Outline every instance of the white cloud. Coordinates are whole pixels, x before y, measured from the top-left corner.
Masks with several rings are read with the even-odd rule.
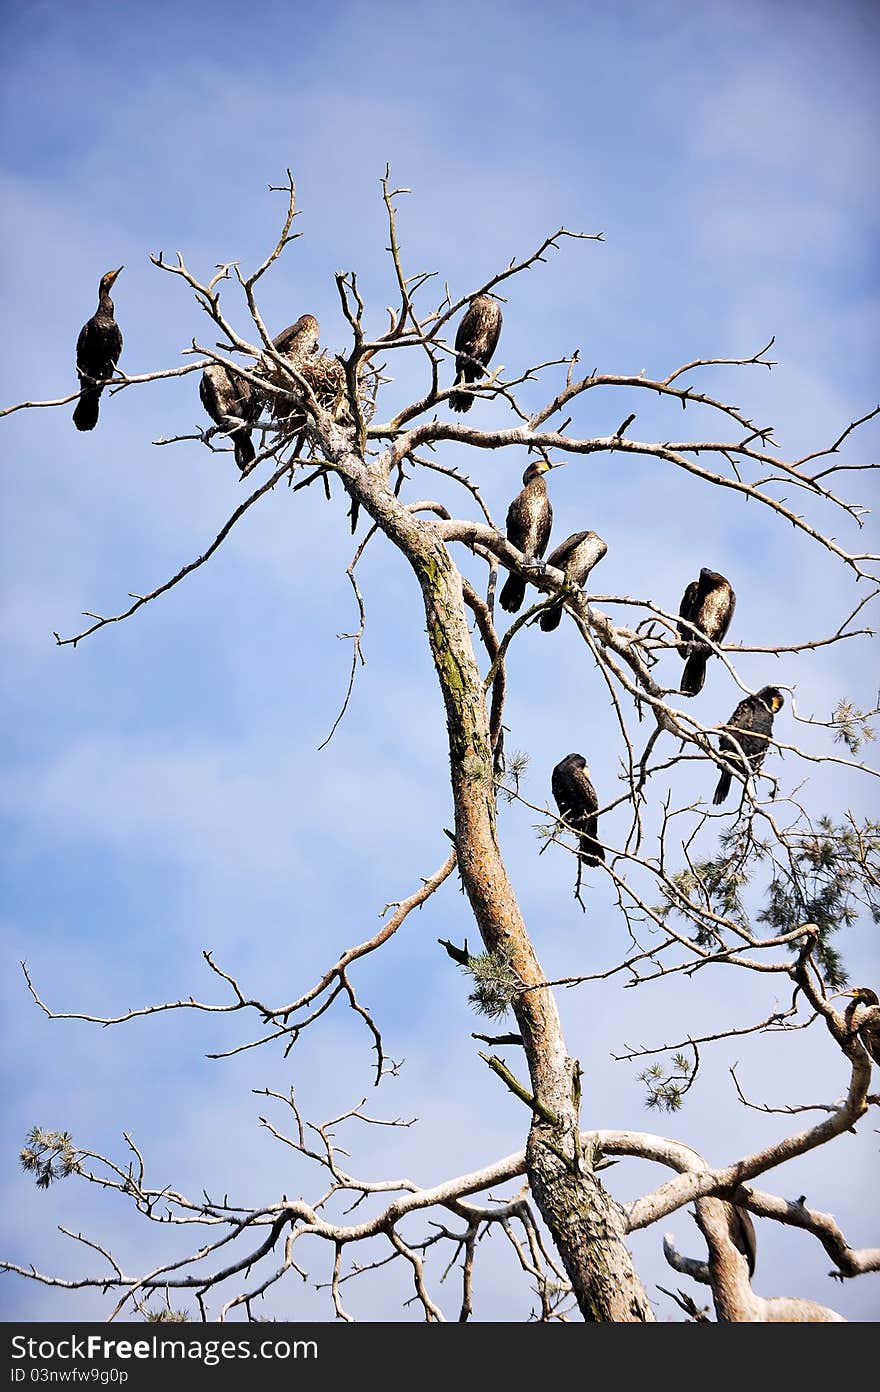
[[[74,631],[82,608],[112,612],[198,554],[242,496],[229,463],[192,446],[154,450],[149,439],[203,421],[193,380],[113,397],[94,437],[77,438],[65,410],[7,420],[6,654],[14,657],[12,765],[2,804],[10,819],[6,1011],[16,1048],[9,1131],[71,1122],[78,1142],[115,1148],[124,1127],[149,1142],[161,1182],[228,1185],[260,1198],[289,1184],[288,1157],[256,1129],[251,1085],[296,1086],[311,1116],[325,1115],[370,1084],[362,1022],[337,1005],[285,1060],[264,1053],[208,1065],[201,1054],[246,1038],[242,1020],[168,1016],[110,1032],[43,1020],[24,993],[14,963],[25,955],[53,1007],[110,1010],[182,994],[226,998],[198,958],[206,945],[271,1000],[299,992],[340,948],[366,935],[386,898],[406,893],[444,857],[450,814],[443,714],[425,644],[417,587],[406,565],[373,542],[361,565],[369,628],[352,706],[332,745],[316,754],[346,688],[354,604],[343,572],[352,552],[341,497],[276,491],[242,522],[214,562],[132,621],[58,653],[50,630]],[[610,232],[607,246],[569,247],[510,296],[502,353],[512,369],[579,344],[584,367],[665,373],[694,354],[751,352],[776,329],[783,367],[712,373],[707,382],[777,429],[785,452],[807,450],[872,405],[865,196],[871,151],[856,89],[817,95],[799,54],[749,67],[736,56],[768,14],[717,7],[709,31],[692,14],[656,33],[644,15],[610,26],[574,12],[495,27],[499,6],[467,13],[470,47],[462,48],[453,13],[378,26],[373,8],[341,6],[297,36],[283,73],[182,59],[150,74],[141,63],[119,119],[75,135],[67,180],[34,157],[2,186],[11,203],[8,389],[16,398],[71,385],[73,345],[104,265],[127,261],[117,296],[128,371],[169,362],[207,323],[177,286],[148,266],[145,252],[180,245],[200,271],[233,254],[255,265],[279,210],[261,186],[295,162],[307,235],[264,282],[271,324],[314,306],[333,345],[344,341],[332,270],[357,264],[378,324],[392,288],[376,180],[387,156],[415,194],[401,203],[401,238],[414,267],[437,268],[456,293],[558,224]],[[834,630],[853,591],[837,564],[748,504],[677,476],[668,465],[614,457],[582,460],[552,480],[558,534],[593,525],[610,541],[595,589],[661,598],[672,608],[701,563],[729,566],[740,598],[732,639],[761,643]],[[663,1121],[643,1111],[636,1065],[609,1063],[609,1052],[760,1017],[787,993],[733,970],[626,991],[615,983],[559,993],[569,1046],[586,1065],[585,1124],[668,1127],[721,1161],[761,1143],[787,1123],[736,1107],[724,1071],[736,1057],[755,1101],[828,1101],[844,1086],[840,1063],[813,1032],[710,1052],[684,1115]],[[517,1148],[525,1118],[474,1055],[466,982],[434,941],[475,935],[455,881],[354,975],[404,1073],[377,1098],[376,1109],[425,1118],[418,1129],[357,1135],[356,1165],[431,1182]],[[509,744],[532,752],[526,795],[541,805],[560,752],[583,747],[604,795],[617,786],[617,736],[606,692],[566,623],[553,641],[531,630],[510,651]],[[623,931],[602,878],[591,881],[586,918],[571,901],[571,858],[555,847],[538,858],[530,811],[502,809],[502,841],[541,960],[553,975],[602,969],[619,955]],[[129,1266],[156,1260],[166,1238],[68,1183],[43,1196],[5,1167],[7,1238],[16,1256],[73,1272],[80,1256],[49,1231],[55,1220],[121,1242]],[[765,1182],[836,1211],[851,1241],[869,1243],[872,1138],[866,1128]],[[812,1294],[868,1319],[870,1280],[827,1292],[827,1259],[816,1243],[762,1223],[758,1290]],[[803,709],[824,713],[842,692],[871,698],[864,648],[857,644],[772,664],[780,680],[797,681]],[[519,1318],[529,1306],[506,1246],[481,1243],[477,1316]],[[106,1302],[15,1287],[11,1300],[23,1318],[106,1313]],[[633,398],[642,439],[710,428],[705,414]],[[521,452],[500,452],[472,467],[499,519],[520,479]],[[395,1317],[410,1288],[395,1276],[350,1296],[365,1317]],[[608,431],[628,413],[631,396],[591,393],[580,416],[585,431]],[[327,1295],[292,1282],[272,1310],[327,1319]],[[725,718],[738,696],[718,667],[698,708],[709,721]],[[649,1166],[616,1166],[608,1182],[621,1197],[661,1181]],[[648,1282],[668,1281],[654,1230],[633,1240]],[[816,801],[865,798],[847,775],[816,775]],[[867,977],[877,969],[874,938],[852,933],[850,958]],[[487,82],[476,123],[459,97],[468,74]],[[428,86],[383,87],[381,74],[419,72],[430,63]],[[82,51],[58,82],[89,77],[91,60]],[[705,795],[709,770],[689,771],[686,792]],[[746,679],[763,682],[767,658],[743,659]],[[716,67],[693,45],[713,33]],[[674,1217],[683,1248],[695,1246],[688,1221]],[[789,759],[776,765],[786,789],[797,777]],[[845,458],[871,457],[867,434]],[[868,475],[843,476],[862,499]],[[419,476],[412,495],[442,490]],[[215,177],[220,148],[232,177]],[[493,35],[492,62],[476,38]]]

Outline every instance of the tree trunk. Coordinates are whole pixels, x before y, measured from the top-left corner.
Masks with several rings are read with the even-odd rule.
[[[423,595],[428,636],[446,708],[458,864],[464,888],[487,950],[508,949],[512,966],[525,987],[540,987],[545,979],[535,955],[497,844],[496,793],[486,700],[471,641],[459,572],[433,526],[409,514],[380,478],[355,455],[342,450],[335,455],[338,467],[387,536],[404,552],[417,575]],[[512,1005],[522,1037],[533,1093],[544,1114],[533,1117],[527,1148],[527,1170],[533,1196],[557,1246],[585,1320],[613,1322],[653,1321],[653,1313],[624,1241],[625,1221],[621,1208],[601,1186],[579,1141],[579,1067],[567,1054],[553,992],[547,987],[522,991]]]

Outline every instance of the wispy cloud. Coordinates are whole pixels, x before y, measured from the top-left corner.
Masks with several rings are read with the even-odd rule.
[[[106,266],[126,262],[117,297],[127,371],[167,365],[211,327],[180,287],[148,265],[147,252],[182,248],[201,272],[232,256],[255,265],[275,231],[280,198],[265,191],[291,165],[299,182],[303,236],[265,280],[265,313],[279,327],[307,308],[318,313],[329,345],[345,342],[332,271],[356,266],[378,328],[393,289],[377,181],[387,159],[413,194],[402,201],[400,231],[409,262],[459,294],[561,223],[609,238],[563,251],[510,293],[501,353],[510,370],[579,346],[583,368],[663,374],[695,355],[752,353],[776,331],[779,369],[712,373],[712,385],[776,428],[787,455],[823,444],[875,402],[876,357],[872,113],[860,6],[798,21],[763,3],[705,6],[661,18],[643,5],[588,15],[581,7],[451,3],[430,14],[387,1],[311,7],[266,4],[261,43],[244,44],[235,7],[212,5],[213,56],[205,56],[206,5],[165,18],[111,6],[26,8],[14,17],[3,98],[12,130],[0,187],[10,210],[4,400],[72,388],[74,342]],[[17,1138],[36,1121],[74,1126],[77,1143],[117,1147],[125,1127],[150,1140],[162,1182],[245,1184],[254,1195],[285,1190],[287,1157],[256,1129],[252,1085],[295,1086],[314,1117],[353,1101],[347,1082],[370,1088],[361,1022],[342,1007],[284,1059],[207,1064],[205,1047],[234,1042],[239,1022],[165,1017],[111,1033],[44,1021],[25,994],[16,963],[25,956],[54,1007],[108,1010],[184,993],[220,997],[198,954],[211,946],[260,989],[290,996],[443,859],[451,816],[443,710],[426,650],[418,589],[403,560],[373,541],[360,567],[369,620],[353,704],[332,745],[317,754],[346,688],[355,605],[343,573],[352,551],[341,494],[275,492],[246,518],[211,565],[133,620],[59,652],[50,633],[76,631],[83,608],[113,613],[202,551],[243,495],[230,460],[193,445],[155,449],[150,440],[204,423],[194,378],[113,397],[94,436],[78,437],[65,409],[3,421],[6,694],[12,732],[3,804],[8,890],[3,994],[16,1065],[6,1073],[8,1132]],[[677,604],[685,583],[707,562],[732,575],[740,599],[731,639],[762,644],[834,631],[855,592],[838,564],[755,508],[657,463],[613,456],[582,461],[552,480],[558,535],[591,525],[610,541],[594,589]],[[475,933],[452,882],[357,976],[404,1072],[387,1090],[389,1111],[424,1118],[418,1129],[359,1135],[357,1164],[430,1182],[517,1148],[526,1119],[473,1054],[466,982],[435,943]],[[738,1023],[772,1008],[778,988],[731,973],[630,991],[615,983],[560,995],[569,1045],[588,1070],[584,1123],[676,1129],[718,1161],[774,1135],[784,1122],[739,1109],[723,1087],[733,1060],[758,1101],[825,1101],[845,1084],[838,1060],[800,1033],[777,1054],[755,1042],[708,1060],[682,1120],[645,1114],[635,1066],[610,1062],[623,1041],[661,1043],[677,1030]],[[605,689],[565,623],[553,642],[532,629],[510,651],[509,744],[532,753],[526,793],[540,805],[559,754],[582,747],[604,797],[619,787],[618,734]],[[555,976],[613,963],[623,935],[612,897],[597,879],[584,918],[571,900],[571,858],[555,846],[539,858],[531,811],[502,808],[503,845],[540,957]],[[51,1228],[56,1221],[118,1239],[132,1268],[160,1247],[122,1212],[66,1184],[39,1195],[8,1159],[1,1175],[12,1255],[70,1271],[76,1258]],[[869,1243],[872,1141],[866,1133],[803,1161],[779,1182],[837,1213],[853,1243]],[[827,1260],[817,1244],[761,1224],[761,1291],[812,1294],[868,1319],[871,1294],[862,1281],[827,1294]],[[773,679],[795,684],[804,709],[824,716],[842,693],[871,704],[875,682],[859,643],[772,663]],[[704,413],[590,392],[577,425],[604,434],[635,408],[634,439],[710,427]],[[486,1243],[478,1316],[520,1318],[529,1306],[505,1249]],[[524,466],[520,451],[495,453],[471,467],[501,520]],[[103,1314],[91,1296],[64,1302],[6,1283],[18,1318]],[[395,1317],[404,1292],[393,1277],[351,1298],[365,1318]],[[816,803],[868,805],[862,785],[839,772],[814,777]],[[726,718],[738,696],[718,666],[698,708],[708,723]],[[326,1319],[327,1295],[302,1288],[265,1312]],[[661,1180],[649,1166],[616,1166],[608,1181],[621,1198]],[[655,1230],[633,1241],[648,1282],[667,1281]],[[855,970],[876,975],[876,943],[856,929],[848,949]],[[743,659],[745,679],[763,684],[768,658]],[[708,769],[695,765],[682,786],[705,796]],[[777,760],[784,791],[801,779],[791,759]],[[848,444],[845,459],[867,458],[876,435]],[[841,513],[834,530],[849,543],[856,531]],[[417,390],[420,366],[391,391]],[[682,1247],[692,1225],[675,1215]]]

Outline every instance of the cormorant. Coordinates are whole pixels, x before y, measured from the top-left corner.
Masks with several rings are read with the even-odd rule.
[[[561,817],[572,827],[582,832],[579,841],[579,854],[586,864],[592,866],[605,859],[604,848],[596,841],[598,800],[590,778],[587,762],[579,753],[571,753],[558,763],[553,770],[551,778],[551,789]]]
[[[563,570],[571,584],[583,587],[591,569],[606,553],[608,545],[593,531],[581,531],[570,536],[549,555],[546,564]],[[561,596],[540,615],[540,626],[543,631],[553,631],[559,626],[565,600]]]
[[[220,364],[212,364],[204,370],[200,384],[200,397],[207,412],[214,422],[228,432],[234,446],[236,463],[243,470],[252,463],[255,455],[250,428],[256,423],[266,403],[266,393],[242,376]],[[304,361],[317,351],[319,325],[315,317],[306,313],[272,339],[273,347],[298,369]],[[286,385],[276,364],[264,357],[258,361],[256,371],[279,385]],[[290,408],[289,399],[276,397],[273,393],[272,414],[280,414],[284,406]],[[231,418],[246,422],[236,429]]]
[[[754,1276],[756,1264],[757,1246],[755,1228],[749,1211],[740,1205],[728,1204],[728,1229],[730,1238],[734,1246],[746,1259],[750,1278]]]
[[[280,332],[273,340],[273,346],[278,353],[296,358],[303,358],[317,351],[319,332],[319,323],[312,314],[303,314],[297,321]]]
[[[295,324],[290,324],[272,339],[272,347],[298,370],[305,358],[317,351],[317,321],[313,315],[301,315]],[[252,399],[256,414],[247,419],[257,420],[262,407],[267,405],[275,420],[283,420],[285,429],[298,430],[305,426],[305,418],[287,395],[276,394],[267,385],[264,391],[254,386]],[[268,358],[259,358],[255,371],[269,383],[286,391],[291,389],[291,382],[277,365]]]
[[[346,375],[344,367],[337,357],[318,351],[319,328],[317,318],[306,313],[273,340],[273,345],[311,389],[320,405],[336,419],[343,419],[348,412]],[[290,396],[278,394],[273,399],[271,408],[274,417],[290,434],[304,429],[306,418],[303,410]],[[263,359],[260,366],[275,386],[287,392],[296,391],[296,387],[275,364]]]
[[[305,314],[273,338],[273,348],[299,372],[302,363],[318,352],[319,325],[317,320],[312,314]],[[277,365],[265,356],[258,364],[258,371],[278,387],[290,389],[291,384]],[[289,414],[297,415],[296,409],[289,397],[273,395],[270,399],[270,408],[275,418],[283,418]]]
[[[488,295],[480,294],[472,299],[456,333],[455,348],[457,353],[455,387],[461,384],[470,385],[481,378],[497,346],[502,324],[501,310],[497,301]],[[450,409],[463,414],[470,410],[474,399],[470,393],[452,390],[449,399]]]
[[[76,365],[82,392],[73,414],[74,425],[81,431],[94,430],[99,416],[99,401],[105,382],[111,378],[122,351],[123,337],[114,317],[114,305],[109,293],[123,266],[108,272],[100,280],[97,310],[81,329],[77,342]]]
[[[328,412],[334,421],[351,424],[353,420],[345,368],[337,356],[319,351],[319,324],[314,316],[306,313],[273,340],[273,346],[288,361],[302,380],[310,389],[321,408]],[[280,429],[291,436],[303,432],[307,423],[307,415],[301,404],[290,395],[273,394],[271,405],[272,413]],[[261,367],[277,387],[295,392],[296,388],[278,367],[264,359]],[[351,494],[351,505],[349,513],[352,535],[356,529],[359,513],[359,500]],[[359,393],[361,409],[365,409],[367,399]]]
[[[219,363],[212,363],[205,368],[200,383],[200,398],[209,416],[218,426],[227,431],[233,444],[236,464],[242,472],[253,462],[255,455],[250,428],[258,419],[264,403],[258,389],[248,380]],[[230,418],[235,418],[249,423],[236,428]]]
[[[743,774],[757,773],[760,769],[767,750],[768,740],[772,733],[774,715],[782,708],[784,701],[782,693],[776,688],[769,686],[740,701],[723,729],[732,733],[722,733],[719,740],[719,750],[730,763],[743,766]],[[727,797],[731,784],[731,774],[723,769],[713,797],[714,805],[720,805]],[[743,764],[742,754],[747,762]]]
[[[527,559],[539,560],[545,552],[552,525],[552,510],[543,475],[554,466],[542,460],[530,464],[523,475],[523,488],[510,504],[506,519],[506,539],[523,552]],[[500,607],[511,613],[518,612],[524,598],[526,583],[518,574],[510,573],[499,596]]]
[[[698,579],[688,584],[680,606],[680,618],[687,620],[714,643],[720,644],[727,633],[735,609],[736,597],[728,579],[704,566]],[[707,662],[712,650],[697,639],[692,629],[679,622],[678,629],[679,640],[678,654],[686,660],[681,683],[681,693],[691,696],[695,695],[703,688]]]
[[[880,1001],[876,992],[867,987],[859,987],[840,993],[851,998],[844,1017],[850,1034],[857,1034],[866,1051],[876,1064],[880,1064]]]

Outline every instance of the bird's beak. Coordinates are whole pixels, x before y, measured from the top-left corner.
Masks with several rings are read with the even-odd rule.
[[[124,264],[117,269],[108,274],[108,279],[111,286],[112,286],[120,273],[124,268]]]
[[[854,990],[847,990],[845,991],[840,991],[832,994],[826,999],[834,999],[842,997],[846,997],[850,998],[855,997],[856,993]]]
[[[566,460],[547,464],[548,471],[557,469],[566,466],[570,461]]]

